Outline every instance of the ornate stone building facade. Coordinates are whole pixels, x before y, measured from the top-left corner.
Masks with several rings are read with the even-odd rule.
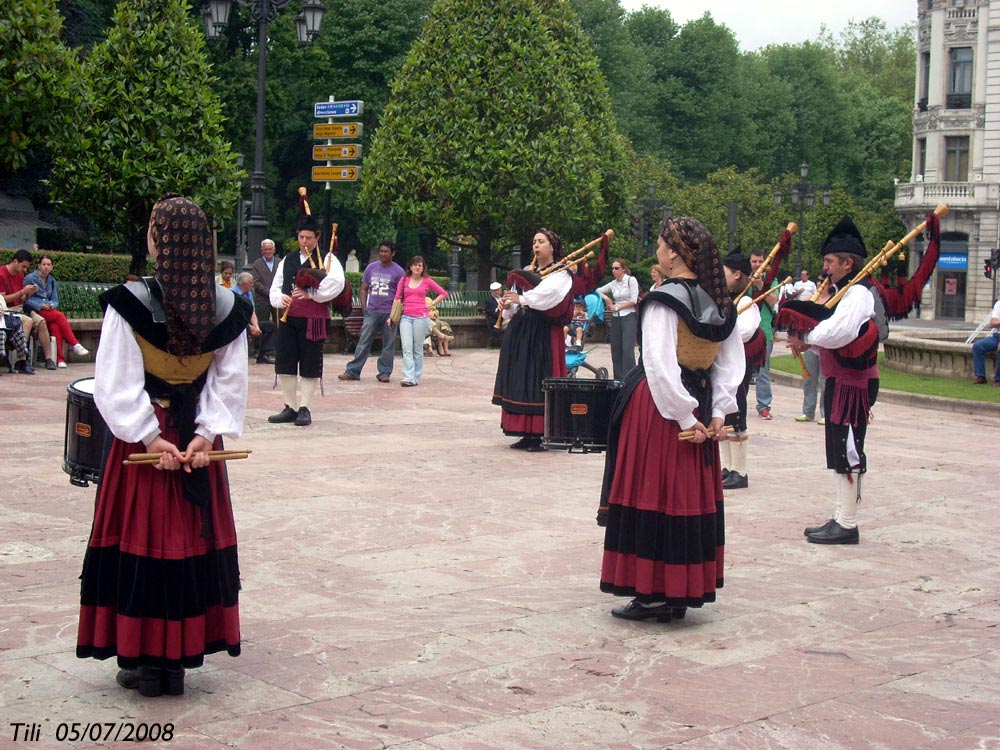
[[[955,319],[978,323],[992,308],[996,283],[984,276],[984,263],[1000,245],[1000,0],[917,0],[918,20],[916,104],[913,121],[913,170],[910,181],[896,185],[895,207],[909,229],[917,225],[938,203],[946,203],[951,211],[942,223],[942,258],[923,295],[921,317],[925,319]],[[919,242],[910,257],[911,272],[920,260]]]

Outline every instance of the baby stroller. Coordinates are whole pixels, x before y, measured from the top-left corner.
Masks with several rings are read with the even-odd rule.
[[[609,375],[607,368],[602,367],[596,368],[586,362],[587,355],[594,350],[592,349],[585,351],[581,349],[568,349],[566,353],[566,364],[569,378],[577,377],[578,369],[582,367],[592,373],[599,379],[608,379]],[[605,308],[604,302],[600,295],[595,292],[591,292],[584,296],[587,313],[587,317],[584,326],[584,339],[589,336],[591,327],[596,323],[602,322],[604,318]]]

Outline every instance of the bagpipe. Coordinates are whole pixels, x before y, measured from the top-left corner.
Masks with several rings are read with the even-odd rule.
[[[319,247],[309,254],[308,266],[302,266],[296,273],[293,284],[303,290],[318,288],[330,271],[335,260],[338,245],[337,234],[338,223],[332,223],[329,249],[325,259],[321,259]],[[344,315],[350,314],[352,307],[352,289],[345,276],[344,290],[328,303],[332,309]],[[305,186],[299,187],[298,192],[299,197],[300,225],[318,228],[318,224],[313,220]],[[280,322],[286,322],[292,305],[288,305],[281,316]],[[304,222],[305,216],[310,218]]]
[[[823,305],[811,300],[791,300],[782,305],[775,322],[777,328],[786,330],[791,334],[803,337],[820,323],[833,315],[837,305],[850,288],[870,277],[879,269],[887,265],[892,256],[898,253],[915,238],[927,229],[930,236],[928,255],[933,255],[932,267],[937,257],[940,238],[940,218],[946,215],[949,209],[945,204],[940,204],[924,221],[897,242],[890,241],[860,270],[827,301]],[[879,341],[877,325],[870,319],[862,325],[855,340],[833,352],[840,364],[855,369],[863,369],[875,363]]]
[[[593,247],[601,244],[601,256],[598,262],[600,272],[597,277],[599,279],[607,259],[608,241],[616,235],[613,229],[608,229],[597,238],[543,269],[537,270],[537,260],[533,260],[532,265],[524,269],[515,269],[509,272],[506,281],[507,288],[528,291],[537,287],[543,279],[552,274],[565,270],[574,272],[580,264],[585,264],[588,259],[594,257]],[[544,311],[547,316],[555,320],[564,321],[571,319],[573,310],[573,299],[576,293],[576,279],[574,279],[573,289],[563,302],[554,308]],[[502,316],[498,315],[497,322],[494,327],[499,330],[502,326]]]

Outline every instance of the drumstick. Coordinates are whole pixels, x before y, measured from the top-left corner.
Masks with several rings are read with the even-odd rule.
[[[220,451],[213,455],[209,455],[209,462],[245,459],[249,457],[249,452],[233,451]],[[162,454],[158,453],[152,454],[144,454],[151,457],[139,459],[130,458],[123,461],[123,465],[153,465],[158,463]]]
[[[214,450],[204,451],[210,456],[223,456],[229,454],[249,454],[253,452],[251,449],[234,449],[232,450]],[[130,455],[128,460],[145,460],[149,459],[158,460],[162,454],[158,452],[153,453],[135,453]]]
[[[694,429],[682,431],[678,434],[678,439],[682,441],[691,441],[697,433]],[[729,426],[722,426],[722,433],[724,435],[733,431],[733,427]],[[714,437],[716,433],[714,429],[710,427],[707,430],[709,436]]]

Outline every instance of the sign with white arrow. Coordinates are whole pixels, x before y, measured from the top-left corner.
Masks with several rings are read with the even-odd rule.
[[[349,181],[356,181],[360,173],[360,166],[327,167],[315,166],[312,169],[312,180],[316,182]]]
[[[346,100],[342,101],[334,101],[316,102],[314,105],[314,116],[319,118],[355,117],[360,116],[363,112],[363,108],[364,104],[363,100]]]

